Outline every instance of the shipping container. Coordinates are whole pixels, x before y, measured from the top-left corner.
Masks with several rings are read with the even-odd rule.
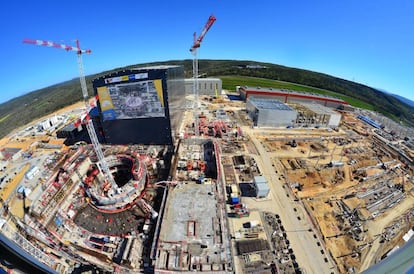
[[[232,197],[231,200],[233,205],[238,204],[239,204],[240,200],[239,197]]]

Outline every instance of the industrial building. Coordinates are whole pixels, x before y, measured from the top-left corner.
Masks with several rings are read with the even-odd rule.
[[[256,197],[259,198],[266,198],[270,191],[270,189],[266,180],[264,177],[265,176],[255,176],[254,179],[254,184],[256,191]]]
[[[222,91],[222,80],[218,78],[199,78],[197,79],[198,91],[199,95],[208,95],[213,96],[220,95]],[[185,85],[185,91],[187,95],[192,94],[193,94],[194,90],[194,78],[184,79]]]
[[[64,119],[65,118],[55,115],[42,121],[37,125],[39,131],[46,131],[57,126],[57,125],[61,124]]]
[[[180,109],[184,104],[185,97],[184,78],[183,66],[154,66],[150,67],[136,68],[115,72],[93,80],[94,91],[98,98],[97,103],[102,131],[106,144],[172,144],[174,135],[177,131],[184,112]]]
[[[309,103],[301,103],[300,105],[306,108],[304,109],[297,106],[298,116],[296,122],[297,124],[301,125],[301,124],[317,126],[338,127],[341,120],[341,114],[329,108],[319,104]]]
[[[80,125],[80,127],[75,127],[74,123],[70,123],[55,132],[58,139],[59,138],[65,139],[65,144],[68,145],[72,145],[80,141],[90,142],[90,139],[86,131],[86,128],[84,131],[84,125]]]
[[[275,99],[268,99],[252,97],[248,97],[246,104],[246,108],[247,112],[253,121],[254,126],[261,127],[273,127],[286,126],[292,124],[296,119],[297,114],[295,110]]]
[[[282,102],[287,103],[314,103],[323,105],[327,107],[333,108],[337,108],[349,104],[342,99],[330,97],[319,94],[315,94],[307,92],[293,91],[281,89],[256,87],[242,86],[237,88],[240,94],[241,98],[245,101],[251,96],[258,98],[263,98],[276,99]]]

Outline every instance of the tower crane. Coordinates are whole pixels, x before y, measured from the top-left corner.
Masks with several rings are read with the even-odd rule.
[[[195,127],[195,135],[199,137],[198,120],[198,111],[197,111],[199,107],[198,80],[198,67],[197,50],[201,45],[201,43],[204,38],[204,37],[213,24],[216,20],[216,18],[214,15],[210,15],[201,33],[197,39],[196,37],[196,33],[195,31],[193,36],[194,38],[193,43],[190,49],[190,51],[193,55],[194,56],[193,61],[193,77],[194,81],[193,88],[193,92],[195,96],[195,115],[196,113],[194,129]]]
[[[80,48],[79,40],[76,40],[76,46],[71,46],[43,40],[24,39],[22,43],[32,44],[42,46],[50,47],[59,48],[63,49],[67,51],[75,51],[77,54],[77,58],[79,73],[79,77],[85,105],[87,114],[83,117],[84,121],[82,121],[86,126],[92,144],[100,165],[98,165],[106,181],[110,183],[113,189],[118,189],[117,185],[111,173],[107,164],[93,124],[88,115],[90,108],[88,100],[88,93],[87,88],[82,59],[82,53],[90,54],[92,50],[88,49],[85,50]]]

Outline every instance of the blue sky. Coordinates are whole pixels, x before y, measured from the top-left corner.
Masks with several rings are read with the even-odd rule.
[[[75,38],[79,39],[83,48],[92,50],[92,55],[85,55],[83,59],[86,75],[124,66],[146,62],[193,58],[189,50],[193,32],[199,33],[212,12],[218,18],[206,36],[198,53],[199,59],[229,59],[263,61],[286,66],[312,70],[386,90],[414,100],[414,65],[414,1],[406,0],[385,1],[381,0],[373,1],[348,0],[344,1],[312,0],[292,1],[269,0],[257,1],[230,0],[168,1],[109,1],[105,0],[97,1],[16,0],[3,3],[0,18],[3,34],[0,53],[2,62],[0,74],[3,78],[0,95],[0,103],[28,92],[78,77],[76,54],[58,49],[35,46],[21,43],[24,38],[48,40],[72,45]]]

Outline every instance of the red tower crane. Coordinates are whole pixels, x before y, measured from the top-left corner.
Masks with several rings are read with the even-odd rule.
[[[201,33],[197,39],[196,38],[196,32],[194,32],[194,41],[192,46],[190,49],[190,50],[192,53],[198,48],[201,46],[201,43],[204,37],[213,24],[216,20],[216,18],[214,15],[210,15]]]
[[[199,136],[198,119],[198,114],[197,110],[199,109],[198,83],[197,78],[198,80],[198,67],[197,50],[201,45],[201,43],[204,37],[213,24],[216,20],[216,18],[214,15],[210,15],[201,33],[198,38],[196,38],[196,34],[194,31],[194,39],[193,44],[190,49],[190,51],[193,55],[194,56],[193,61],[193,76],[194,80],[193,89],[193,93],[195,97],[195,115],[196,113],[195,121],[195,125],[194,127],[196,136]]]
[[[84,101],[87,113],[84,117],[82,122],[85,124],[97,157],[100,164],[98,165],[106,180],[108,182],[112,185],[113,189],[117,189],[117,185],[109,169],[108,165],[105,160],[103,152],[94,128],[93,124],[88,115],[90,108],[88,100],[88,94],[86,82],[84,72],[82,60],[82,53],[90,54],[92,50],[88,49],[84,50],[80,48],[79,40],[76,40],[76,47],[70,46],[49,41],[42,40],[24,39],[23,42],[24,43],[57,48],[63,49],[67,51],[75,51],[77,55],[80,82]]]

